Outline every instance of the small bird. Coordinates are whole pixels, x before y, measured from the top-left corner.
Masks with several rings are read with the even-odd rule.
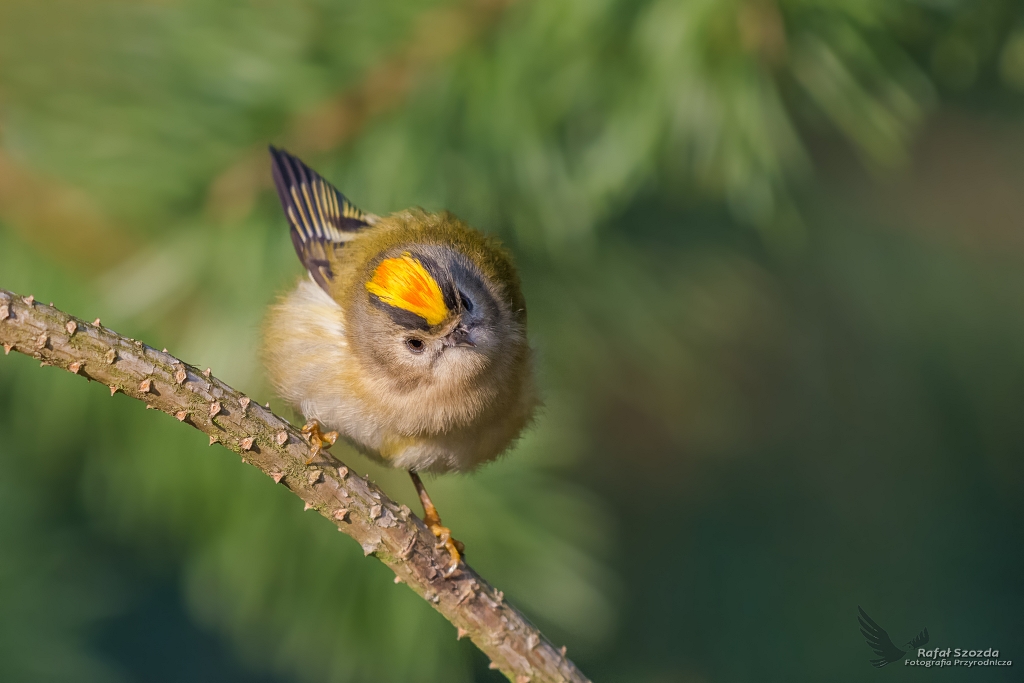
[[[270,307],[263,329],[263,359],[277,393],[304,415],[313,458],[341,437],[365,454],[392,467],[408,470],[424,508],[424,521],[451,555],[454,572],[465,549],[443,525],[418,472],[468,471],[503,454],[530,421],[538,404],[533,374],[532,353],[527,340],[527,315],[519,279],[509,255],[496,240],[479,233],[448,212],[432,213],[413,208],[382,217],[360,211],[322,177],[286,151],[270,147],[273,179],[289,225],[293,245],[309,276]]]
[[[879,658],[870,660],[871,664],[878,669],[900,660],[906,655],[908,650],[918,648],[928,643],[929,636],[927,628],[923,630],[913,639],[905,644],[906,650],[901,649],[894,644],[886,631],[871,619],[862,608],[858,606],[859,615],[858,620],[861,627],[861,632],[868,644]]]

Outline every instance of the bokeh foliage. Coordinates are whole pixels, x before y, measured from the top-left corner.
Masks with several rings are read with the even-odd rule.
[[[862,680],[868,654],[855,629],[856,605],[911,632],[927,624],[935,637],[1020,648],[1020,443],[1022,246],[972,249],[851,199],[849,167],[890,179],[914,165],[916,135],[954,106],[970,117],[1018,121],[1024,80],[1024,13],[1014,2],[756,0],[477,2],[418,0],[259,2],[235,0],[7,0],[0,5],[0,283],[170,350],[280,409],[261,377],[255,349],[262,308],[300,274],[276,201],[266,187],[265,143],[283,143],[303,154],[362,208],[381,213],[411,205],[450,209],[510,243],[522,268],[547,407],[512,456],[471,476],[440,478],[431,485],[446,521],[469,546],[471,560],[599,680]],[[12,355],[0,368],[0,679],[24,681],[234,680],[451,681],[489,678],[484,662],[428,606],[255,471],[174,422],[64,374]],[[407,478],[338,451],[412,506]],[[162,648],[191,663],[179,669],[139,654]],[[176,647],[193,634],[215,643],[213,653]]]

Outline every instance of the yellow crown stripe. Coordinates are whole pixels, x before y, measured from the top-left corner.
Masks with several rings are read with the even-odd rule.
[[[430,326],[437,325],[446,319],[449,313],[439,286],[435,280],[419,261],[412,257],[408,251],[399,257],[386,259],[379,264],[372,278],[365,286],[370,293],[375,295],[384,303],[408,311],[425,319]]]

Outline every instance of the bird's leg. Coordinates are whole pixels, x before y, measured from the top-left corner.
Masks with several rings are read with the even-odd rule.
[[[459,541],[452,538],[450,529],[442,525],[439,515],[426,490],[421,479],[416,472],[410,471],[411,478],[419,496],[424,509],[424,522],[438,540],[437,548],[446,547],[452,559],[452,564],[446,575],[450,576],[456,569],[465,551],[465,546]]]
[[[311,420],[304,425],[301,431],[306,437],[311,446],[311,453],[305,464],[308,465],[318,456],[325,447],[328,448],[336,442],[339,436],[338,431],[322,432],[320,423],[315,420]]]

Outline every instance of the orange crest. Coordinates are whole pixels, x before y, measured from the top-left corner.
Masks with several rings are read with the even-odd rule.
[[[367,290],[378,297],[384,303],[408,311],[425,319],[429,325],[434,326],[446,319],[449,313],[439,286],[435,280],[418,260],[412,257],[409,252],[404,252],[400,257],[385,259],[377,267],[370,281],[365,284]]]

